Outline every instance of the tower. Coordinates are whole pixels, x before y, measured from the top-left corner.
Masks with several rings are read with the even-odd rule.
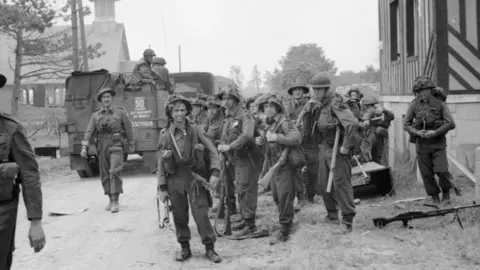
[[[94,3],[94,11],[95,17],[94,22],[105,21],[115,22],[115,2],[120,0],[89,0],[89,1]]]

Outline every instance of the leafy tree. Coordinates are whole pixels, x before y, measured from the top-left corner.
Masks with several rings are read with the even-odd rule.
[[[240,89],[243,89],[243,83],[245,79],[245,77],[240,66],[236,65],[232,65],[230,68],[230,76]]]
[[[49,0],[4,0],[0,5],[0,33],[3,39],[7,38],[13,41],[12,52],[16,58],[8,60],[10,67],[14,73],[14,88],[12,102],[12,114],[17,114],[18,110],[18,101],[22,80],[39,78],[40,79],[55,79],[67,77],[72,71],[72,64],[73,56],[72,47],[71,28],[67,27],[61,30],[53,29],[57,21],[62,20],[67,22],[71,20],[71,15],[69,14],[70,6],[69,4],[59,9],[54,7]],[[89,46],[87,54],[91,59],[102,56],[105,52],[100,52],[101,44],[97,44]],[[84,15],[90,13],[89,9],[82,10]]]
[[[262,82],[261,72],[259,70],[257,65],[254,65],[253,69],[252,70],[251,78],[250,82],[253,86],[257,93],[258,92],[259,92],[261,88]]]
[[[380,83],[381,81],[381,74],[380,69],[375,68],[373,65],[367,65],[363,71],[359,72],[363,81],[366,83]]]
[[[354,71],[350,70],[343,70],[345,71],[341,71],[340,70],[339,75],[344,76],[351,76],[356,74]]]

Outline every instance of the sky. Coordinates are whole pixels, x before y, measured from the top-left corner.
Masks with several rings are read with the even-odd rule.
[[[118,0],[116,4],[116,20],[125,24],[131,60],[141,59],[144,50],[150,46],[158,56],[165,57],[170,72],[177,72],[179,68],[178,46],[181,45],[181,63],[182,71],[208,71],[218,75],[229,76],[230,65],[239,65],[248,80],[254,65],[258,65],[260,71],[271,70],[278,66],[278,61],[287,51],[289,47],[305,43],[316,43],[325,50],[327,57],[335,61],[339,71],[346,70],[360,71],[367,65],[372,64],[378,67],[378,0],[220,0]],[[85,18],[85,23],[91,23],[94,17],[93,13]],[[93,8],[92,0],[83,0],[84,4]]]

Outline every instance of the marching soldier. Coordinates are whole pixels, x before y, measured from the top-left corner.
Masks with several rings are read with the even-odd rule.
[[[102,88],[97,95],[97,100],[102,104],[100,109],[95,112],[90,119],[82,143],[81,157],[87,158],[87,148],[90,144],[93,135],[95,138],[95,145],[98,155],[99,162],[100,176],[105,195],[108,195],[110,200],[105,210],[115,213],[119,211],[119,194],[123,193],[123,182],[120,176],[123,166],[125,152],[134,153],[133,131],[132,124],[125,109],[113,104],[113,98],[116,92],[110,88]],[[125,139],[128,145],[124,145]]]
[[[451,181],[453,177],[448,170],[448,163],[446,151],[446,134],[455,128],[455,123],[451,114],[447,106],[442,100],[435,98],[432,94],[435,85],[429,77],[424,76],[420,76],[415,79],[413,89],[413,93],[417,96],[408,107],[404,120],[404,128],[410,135],[415,144],[420,172],[422,176],[427,194],[432,197],[434,203],[440,203],[439,194],[441,190],[442,194],[442,200],[446,204],[450,203],[450,190],[453,186]],[[439,178],[439,188],[434,178],[435,173]]]
[[[168,127],[161,134],[158,147],[159,151],[158,170],[158,191],[160,200],[164,202],[170,197],[177,239],[181,246],[181,250],[175,256],[176,261],[184,261],[193,256],[190,247],[191,233],[189,227],[189,204],[196,224],[198,232],[206,249],[206,257],[214,263],[221,263],[221,257],[214,251],[214,245],[216,238],[207,212],[212,205],[212,198],[207,188],[202,183],[202,178],[209,177],[209,188],[215,188],[219,181],[220,165],[220,159],[213,143],[203,135],[204,131],[185,119],[192,110],[192,104],[183,97],[174,95],[168,103],[165,110],[170,122]],[[208,152],[210,165],[207,169],[204,152]]]
[[[223,101],[226,108],[227,119],[223,128],[221,143],[217,149],[222,153],[226,153],[228,162],[234,166],[235,174],[235,180],[237,184],[237,191],[241,217],[241,222],[233,226],[232,229],[237,230],[243,229],[238,235],[247,235],[257,231],[255,220],[256,216],[258,191],[258,178],[261,164],[259,165],[261,158],[255,150],[255,145],[253,141],[255,129],[255,119],[250,112],[243,108],[241,104],[242,98],[236,88],[230,88],[218,95]],[[227,183],[227,185],[232,185],[232,183]]]
[[[154,57],[152,61],[152,70],[155,74],[156,75],[154,79],[158,88],[158,90],[162,90],[167,91],[171,94],[173,93],[173,89],[172,85],[170,81],[169,70],[165,67],[166,63],[165,59],[160,57]]]
[[[327,215],[324,220],[326,223],[335,224],[339,224],[338,207],[339,205],[342,216],[342,228],[339,233],[348,233],[352,231],[353,218],[356,214],[353,195],[353,188],[351,182],[351,172],[350,153],[355,142],[355,136],[358,129],[358,121],[343,101],[342,97],[329,91],[331,84],[330,79],[325,75],[321,73],[314,76],[310,81],[314,96],[306,105],[308,111],[305,115],[304,121],[307,131],[318,133],[322,139],[319,151],[319,184],[318,189],[323,195],[323,200],[327,211]],[[333,152],[337,128],[340,132],[338,152],[334,153]],[[333,173],[333,178],[331,193],[326,192],[329,173]],[[336,164],[334,172],[330,172],[330,167],[333,155],[336,155]]]
[[[292,230],[294,214],[295,181],[294,176],[297,172],[290,165],[287,158],[280,160],[283,152],[285,148],[299,146],[301,143],[301,134],[293,123],[286,117],[284,108],[280,99],[275,95],[271,95],[258,104],[258,110],[265,113],[267,117],[267,123],[270,125],[266,135],[266,161],[271,167],[277,162],[282,162],[277,173],[273,178],[270,183],[275,203],[279,212],[279,221],[282,227],[276,238],[271,241],[270,244],[287,241]],[[257,137],[255,142],[259,145],[265,145],[264,137]]]
[[[318,151],[318,146],[313,146],[308,148],[304,149],[305,157],[310,161],[305,168],[300,168],[295,175],[295,184],[296,196],[298,201],[295,210],[298,211],[306,204],[305,198],[305,194],[307,191],[309,201],[313,202],[315,194],[315,187],[318,169],[318,157],[317,159]],[[286,105],[286,112],[290,120],[296,122],[307,101],[307,99],[303,96],[309,92],[309,88],[303,84],[298,83],[286,91],[291,97],[290,101]],[[304,181],[302,170],[304,171],[306,180],[304,184]]]
[[[27,217],[30,222],[29,241],[35,252],[40,252],[43,248],[45,244],[45,237],[42,225],[42,195],[39,168],[31,146],[27,139],[25,130],[17,119],[8,114],[0,113],[0,269],[11,270],[14,247],[14,240],[17,220],[20,186],[22,191],[27,213]],[[0,73],[0,89],[6,84],[6,78]]]
[[[146,49],[143,54],[143,56],[134,67],[133,72],[134,75],[144,84],[154,83],[155,78],[156,76],[155,74],[152,70],[152,63],[153,59],[156,55],[152,49]]]
[[[197,98],[191,102],[193,106],[193,108],[192,112],[190,116],[190,120],[204,131],[206,131],[206,129],[208,125],[207,108],[206,103],[203,99]]]
[[[350,110],[352,111],[356,118],[360,120],[362,117],[362,111],[361,100],[363,99],[363,95],[358,87],[352,87],[347,93],[348,99],[347,103],[348,105]]]

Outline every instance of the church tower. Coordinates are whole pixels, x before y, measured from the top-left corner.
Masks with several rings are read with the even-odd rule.
[[[94,3],[94,11],[95,17],[94,22],[106,21],[115,22],[115,2],[120,0],[89,0],[89,1]]]

